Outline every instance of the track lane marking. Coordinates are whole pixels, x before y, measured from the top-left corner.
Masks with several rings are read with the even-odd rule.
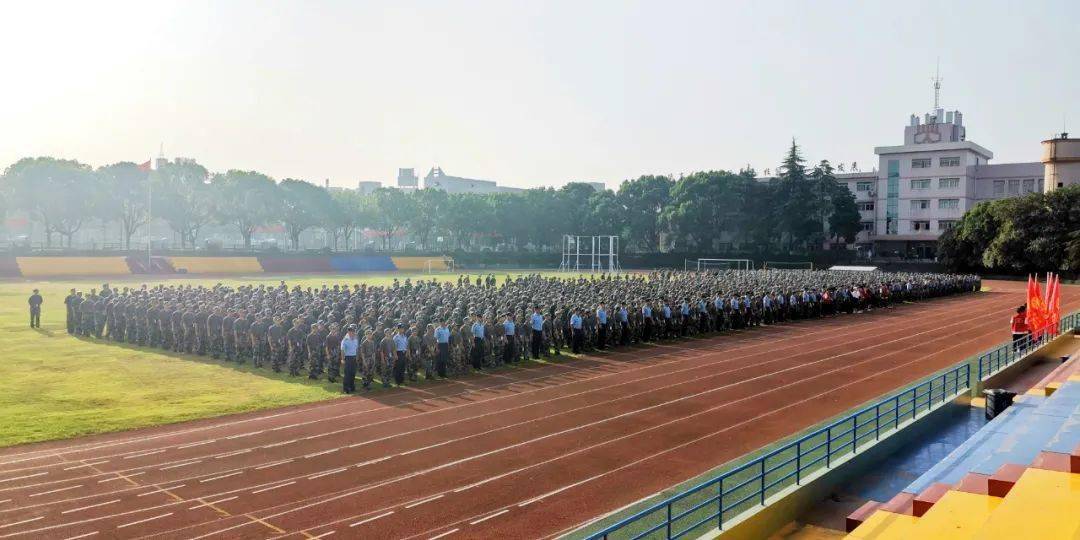
[[[438,535],[430,537],[429,540],[437,540],[444,537],[448,536],[457,532],[461,529],[457,528],[453,528],[455,529],[450,530]]]
[[[104,502],[85,506],[77,508],[62,511],[61,514],[65,514],[72,513],[88,509],[104,506],[116,503],[121,501],[121,499],[115,499],[108,501]]]
[[[159,519],[173,515],[173,512],[170,512],[162,514],[153,517],[140,520],[116,526],[118,530],[119,529],[129,527],[135,525],[140,524]]]
[[[257,494],[287,486],[292,485],[296,483],[296,481],[290,481],[285,483],[276,485],[274,486],[252,491],[251,494]]]
[[[353,523],[349,525],[350,528],[354,527],[374,521],[393,514],[396,512],[392,511],[387,511],[385,513]]]
[[[69,486],[68,487],[51,490],[43,492],[36,493],[29,495],[30,498],[61,492],[79,488],[84,486],[81,484],[77,485]]]
[[[408,509],[425,504],[425,503],[433,501],[442,498],[446,494],[439,494],[434,496],[414,501],[411,503],[405,505],[404,508]]]
[[[469,525],[473,526],[496,517],[508,513],[510,510],[507,508],[477,520],[469,522]]]

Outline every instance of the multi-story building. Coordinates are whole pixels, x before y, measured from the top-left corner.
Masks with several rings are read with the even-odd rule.
[[[478,194],[499,193],[512,193],[524,191],[520,188],[496,185],[496,181],[465,178],[447,175],[437,166],[432,168],[424,178],[423,187],[428,188],[440,189],[452,194],[459,193],[474,193]]]
[[[838,174],[837,179],[846,184],[854,194],[860,211],[862,230],[855,241],[859,247],[878,255],[898,255],[930,258],[934,256],[938,237],[956,224],[961,216],[981,201],[1018,196],[1043,190],[1044,164],[1039,162],[992,164],[993,152],[967,139],[962,113],[938,109],[921,117],[913,115],[905,128],[903,145],[875,147],[879,165],[875,172]]]

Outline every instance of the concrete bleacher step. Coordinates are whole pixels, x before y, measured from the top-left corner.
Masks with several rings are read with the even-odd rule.
[[[848,533],[853,531],[863,523],[875,512],[883,505],[880,502],[869,500],[845,518],[845,528]]]
[[[917,517],[922,517],[950,490],[951,485],[943,483],[934,483],[922,491],[912,499],[912,514]]]
[[[987,483],[988,495],[998,497],[1005,497],[1026,470],[1025,466],[1013,463],[1006,463],[999,467],[995,473],[989,477]]]
[[[1056,452],[1042,451],[1032,464],[1033,468],[1062,472],[1080,472],[1080,471],[1073,471],[1071,461],[1072,456]]]
[[[849,534],[846,538],[862,540],[908,540],[913,538],[912,533],[920,518],[911,515],[899,514],[882,510],[878,510],[871,515],[862,525]]]
[[[905,492],[900,492],[881,506],[880,510],[889,513],[905,515],[913,515],[913,506],[912,502],[916,494]]]
[[[968,473],[955,485],[954,490],[981,495],[988,495],[988,483],[989,475],[977,473]]]
[[[974,536],[981,539],[1006,539],[1013,540],[1017,538],[1058,539],[1072,539],[1080,535],[1080,493],[1080,475],[1033,468],[1028,468]]]
[[[991,514],[1003,502],[1002,498],[956,491],[946,490],[931,508],[922,516],[912,530],[912,537],[920,540],[976,538],[976,534]]]

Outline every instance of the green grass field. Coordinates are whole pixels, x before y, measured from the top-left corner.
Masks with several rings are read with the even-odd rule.
[[[86,292],[101,285],[102,280],[0,282],[0,430],[0,446],[73,437],[317,401],[340,397],[340,383],[334,384],[281,374],[206,358],[71,337],[66,332],[63,299],[72,286]],[[166,282],[201,284],[277,283],[281,280],[307,287],[338,283],[390,284],[394,278],[431,279],[427,274],[302,275],[298,277],[264,276],[200,279],[155,280],[135,277],[109,280],[110,285],[123,287]],[[41,329],[30,329],[26,299],[34,288],[40,289],[44,300]],[[442,279],[454,279],[458,274],[443,274]],[[506,272],[495,273],[501,280]]]

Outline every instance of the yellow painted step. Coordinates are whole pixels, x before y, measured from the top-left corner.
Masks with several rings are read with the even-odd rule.
[[[1003,499],[990,496],[957,491],[949,491],[922,516],[913,531],[919,540],[976,538],[976,534],[994,510],[1002,503]]]
[[[879,510],[872,515],[861,525],[845,537],[849,539],[870,540],[908,540],[912,538],[913,531],[920,518],[909,515],[897,514]]]
[[[1044,540],[1080,538],[1080,474],[1028,468],[976,534],[979,539],[1005,539],[1030,538]]]

